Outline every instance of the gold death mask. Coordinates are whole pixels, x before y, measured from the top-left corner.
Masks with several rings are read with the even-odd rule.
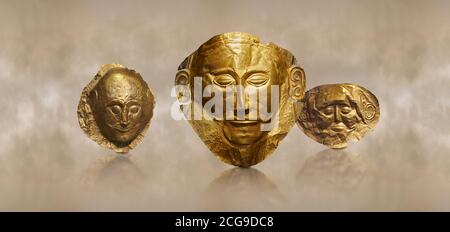
[[[375,127],[380,118],[380,110],[377,98],[368,90],[360,86],[352,84],[330,84],[318,86],[308,91],[305,95],[304,99],[296,104],[296,111],[298,116],[297,123],[307,136],[331,148],[339,149],[347,147],[347,142],[352,140],[356,141],[359,140]]]
[[[140,75],[140,74],[119,64],[103,65],[94,78],[83,90],[78,107],[78,117],[80,126],[89,137],[103,147],[108,148],[120,153],[125,153],[141,142],[152,118],[155,101],[154,96],[147,84]]]
[[[271,43],[265,44],[261,43],[258,37],[243,32],[231,32],[215,36],[203,44],[180,65],[175,79],[176,93],[184,115],[190,124],[209,149],[219,158],[226,163],[241,167],[249,167],[260,162],[273,152],[295,123],[294,103],[304,97],[305,85],[305,77],[303,69],[296,65],[296,60],[290,52]]]

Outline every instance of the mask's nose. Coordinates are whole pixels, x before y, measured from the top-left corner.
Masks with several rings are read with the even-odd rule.
[[[244,88],[237,88],[236,92],[235,93],[235,118],[239,120],[247,120],[249,116],[250,109],[250,105],[249,100],[246,95],[245,92]]]
[[[125,128],[126,127],[129,125],[128,114],[128,109],[127,111],[126,109],[122,111],[121,116],[120,126]]]
[[[342,119],[340,109],[336,104],[335,106],[334,115],[334,119],[336,123],[338,123],[342,122]]]

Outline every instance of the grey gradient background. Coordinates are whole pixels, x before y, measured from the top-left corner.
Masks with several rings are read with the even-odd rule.
[[[448,120],[450,111],[450,1],[361,1],[172,1],[35,1],[31,0],[5,1],[0,2],[0,211],[101,211],[116,210],[135,211],[236,210],[288,210],[373,211],[450,210],[450,137]],[[271,157],[249,170],[234,170],[214,157],[186,122],[173,120],[170,116],[170,108],[174,100],[170,93],[177,67],[182,60],[210,37],[227,31],[243,31],[258,35],[263,41],[271,41],[291,51],[306,71],[308,89],[321,84],[344,82],[359,84],[369,89],[378,97],[381,107],[381,118],[376,130],[346,150],[353,157],[359,157],[357,162],[343,160],[324,164],[311,165],[305,160],[312,159],[326,148],[307,137],[295,126]],[[115,154],[100,147],[84,135],[77,122],[76,109],[81,91],[102,64],[116,62],[139,71],[155,92],[156,106],[150,128],[142,144],[132,151],[131,161],[102,162]],[[224,172],[222,179],[213,181]]]

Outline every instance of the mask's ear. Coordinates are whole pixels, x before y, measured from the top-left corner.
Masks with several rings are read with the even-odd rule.
[[[376,114],[377,116],[378,107],[372,102],[376,102],[376,99],[375,101],[371,101],[367,95],[362,91],[358,91],[360,104],[364,122],[370,122],[375,119]]]
[[[94,98],[97,100],[98,100],[98,91],[96,90],[95,89],[92,93]]]
[[[303,69],[297,66],[293,66],[288,69],[289,78],[289,93],[290,97],[296,101],[300,100],[304,97],[306,85],[306,79],[305,74]]]
[[[99,98],[98,90],[96,89],[95,89],[91,91],[88,96],[87,95],[89,101],[92,103],[93,101],[97,101]]]
[[[178,99],[181,103],[189,101],[191,97],[190,96],[190,71],[187,69],[182,69],[177,72],[175,79],[175,85],[177,97]]]

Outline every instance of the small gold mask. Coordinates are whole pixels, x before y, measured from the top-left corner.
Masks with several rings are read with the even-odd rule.
[[[78,117],[80,126],[88,136],[102,146],[124,154],[141,142],[145,133],[149,126],[153,113],[154,104],[155,104],[154,96],[147,84],[140,75],[140,74],[119,64],[103,65],[92,81],[83,89],[78,108]]]
[[[347,147],[347,142],[351,140],[359,140],[372,129],[376,126],[380,116],[380,110],[377,98],[368,90],[360,86],[352,84],[330,84],[318,86],[308,91],[305,95],[304,99],[296,104],[297,124],[304,132],[308,136],[316,141],[332,148],[338,149]]]
[[[189,122],[198,135],[213,153],[224,162],[241,167],[249,167],[260,162],[273,152],[295,123],[294,103],[303,97],[305,89],[305,77],[303,69],[296,65],[296,60],[290,52],[271,43],[265,44],[261,43],[258,37],[243,32],[231,32],[215,36],[203,44],[179,66],[175,81],[178,99],[182,102],[190,103],[180,106]],[[223,101],[222,108],[216,109],[212,115],[204,110],[212,96],[206,97],[202,95],[199,99],[195,97],[197,87],[193,79],[200,79],[200,95],[209,87],[221,95],[219,101]],[[257,101],[250,102],[250,95],[239,94],[239,87],[248,88],[258,91]],[[264,118],[259,115],[252,118],[250,112],[257,107],[260,110],[265,107],[265,112],[270,112],[271,117]],[[273,109],[270,104],[261,104],[265,98],[267,103],[271,103],[272,98],[276,96],[277,108]],[[275,125],[269,129],[262,130],[262,126],[270,124]],[[215,116],[219,111],[225,117],[219,118]],[[203,118],[194,118],[197,111]],[[214,118],[210,120],[204,119],[205,115]],[[231,108],[226,107],[227,102],[233,104]],[[274,92],[273,87],[277,88],[279,92]],[[244,112],[240,117],[238,111]],[[266,95],[260,95],[263,91]],[[188,110],[183,110],[186,106]]]

